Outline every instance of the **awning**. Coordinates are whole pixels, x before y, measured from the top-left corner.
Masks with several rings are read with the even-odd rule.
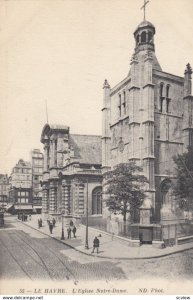
[[[12,208],[14,204],[7,204],[5,208],[7,210],[11,208],[11,206]]]
[[[23,204],[19,205],[16,205],[14,206],[16,210],[28,210],[31,209],[29,210],[33,209],[32,205],[28,205]]]

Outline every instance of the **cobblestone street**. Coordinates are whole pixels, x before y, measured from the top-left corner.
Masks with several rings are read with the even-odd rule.
[[[193,276],[193,250],[188,250],[184,252],[157,259],[127,260],[106,259],[93,256],[88,256],[72,249],[65,245],[19,222],[12,217],[8,217],[5,229],[0,229],[0,240],[1,244],[0,253],[0,269],[1,279],[22,279],[38,280],[40,279],[53,281],[70,280],[75,282],[79,280],[123,280],[155,278],[160,278],[173,280],[180,279],[187,279],[191,280]]]
[[[53,280],[73,280],[104,279],[110,280],[111,279],[122,279],[126,278],[122,270],[109,260],[110,261],[94,258],[96,257],[84,257],[85,255],[78,253],[74,256],[74,250],[40,233],[12,219],[8,224],[9,228],[0,231],[0,241],[2,246],[0,252],[1,261],[0,262],[1,278],[14,279],[21,278],[34,280],[38,279]],[[84,263],[81,263],[83,255],[84,259]]]

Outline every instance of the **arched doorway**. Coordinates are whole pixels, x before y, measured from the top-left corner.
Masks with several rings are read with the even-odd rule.
[[[92,195],[92,213],[93,215],[98,214],[102,214],[102,187],[97,187],[93,190]]]

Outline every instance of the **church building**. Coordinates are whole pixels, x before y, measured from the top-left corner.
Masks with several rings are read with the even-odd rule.
[[[102,114],[103,118],[102,147],[102,166],[103,172],[112,168],[118,164],[127,162],[133,160],[138,164],[143,167],[143,173],[147,178],[150,183],[147,184],[145,206],[151,209],[151,223],[157,223],[167,220],[173,220],[181,218],[182,214],[172,193],[172,186],[175,181],[175,168],[173,160],[173,156],[187,151],[187,147],[192,144],[193,121],[193,101],[191,79],[192,71],[191,67],[188,63],[185,69],[184,76],[180,76],[168,73],[163,70],[156,56],[155,51],[154,37],[156,32],[155,26],[144,18],[134,31],[135,48],[131,59],[130,68],[126,77],[115,86],[111,88],[106,79],[103,86],[104,94]]]
[[[62,215],[67,216],[80,217],[85,216],[88,207],[88,215],[97,216],[102,215],[102,193],[101,152],[101,136],[89,135],[71,134],[69,126],[49,124],[46,124],[42,130],[41,141],[44,145],[44,161],[42,187],[42,212],[45,218],[55,217],[56,219],[60,219]]]

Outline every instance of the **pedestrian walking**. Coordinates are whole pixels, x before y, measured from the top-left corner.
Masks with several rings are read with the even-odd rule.
[[[75,224],[72,229],[72,230],[74,237],[75,238],[76,238],[76,234],[77,228],[76,230]]]
[[[93,249],[91,253],[94,253],[95,247],[97,251],[98,254],[99,252],[99,246],[100,242],[98,238],[96,236],[93,241]]]
[[[29,216],[29,221],[31,221],[31,213]]]
[[[53,227],[55,227],[56,221],[54,217],[52,221],[53,223]]]
[[[38,219],[38,228],[40,228],[40,219]]]
[[[49,223],[49,226],[50,234],[52,234],[53,228],[53,224],[51,220]]]
[[[42,227],[42,219],[40,217],[40,227]]]
[[[67,229],[68,237],[69,240],[71,237],[71,228],[69,226]]]

